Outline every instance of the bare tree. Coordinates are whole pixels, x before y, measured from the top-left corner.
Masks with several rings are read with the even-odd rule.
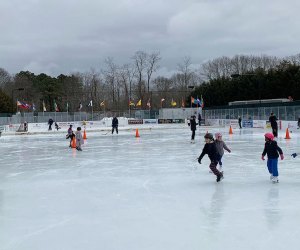
[[[144,71],[147,65],[147,55],[145,52],[141,51],[137,51],[133,57],[133,59],[137,74],[137,90],[139,98],[143,100],[144,95],[145,91],[145,82],[143,78],[144,74]]]
[[[107,85],[111,93],[113,105],[113,108],[115,108],[116,97],[117,83],[117,65],[114,63],[113,58],[109,57],[105,59],[105,63],[107,68],[103,72],[104,78]]]
[[[151,77],[154,71],[155,73],[156,71],[159,67],[158,63],[161,59],[160,54],[160,52],[153,52],[153,53],[147,56],[147,69],[146,67],[147,75],[147,90],[149,94],[149,88]]]

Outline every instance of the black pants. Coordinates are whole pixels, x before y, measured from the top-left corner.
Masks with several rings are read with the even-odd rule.
[[[117,134],[118,134],[118,127],[112,127],[112,135],[114,132],[115,129]]]
[[[194,140],[195,136],[195,130],[192,130],[192,133],[191,140]]]
[[[276,137],[278,136],[278,127],[276,126],[272,126],[272,132],[275,138]]]
[[[239,127],[241,130],[242,127],[241,122],[239,122]]]

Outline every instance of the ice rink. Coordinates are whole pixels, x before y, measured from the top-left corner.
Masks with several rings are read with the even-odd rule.
[[[197,130],[195,144],[190,143],[191,132],[188,127],[173,127],[169,128],[139,130],[140,138],[135,138],[135,130],[120,131],[119,135],[103,132],[87,133],[88,138],[81,152],[68,148],[68,142],[65,138],[65,134],[4,136],[0,137],[0,250],[184,250],[253,249],[257,250],[276,249],[300,250],[300,155],[294,159],[289,154],[300,151],[300,139],[299,130],[291,134],[292,140],[285,140],[283,131],[279,133],[278,144],[284,150],[285,159],[279,162],[279,184],[271,184],[265,162],[260,159],[264,144],[264,129],[251,129],[233,130],[234,134],[229,136],[227,128],[202,128]],[[203,135],[208,131],[213,133],[222,131],[224,140],[232,150],[231,154],[225,152],[223,159],[225,179],[216,184],[215,176],[209,172],[209,161],[206,155],[200,166],[196,160],[204,145]]]

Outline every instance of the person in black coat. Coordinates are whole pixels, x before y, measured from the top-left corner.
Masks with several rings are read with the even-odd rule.
[[[275,116],[273,112],[272,112],[269,118],[269,122],[271,123],[272,131],[272,132],[275,138],[276,137],[278,136],[278,127],[277,120],[278,120],[276,116]]]
[[[211,133],[208,133],[204,135],[205,140],[205,144],[203,149],[202,152],[198,158],[198,163],[201,164],[201,161],[205,154],[207,154],[211,162],[209,166],[210,169],[217,177],[216,181],[218,182],[222,180],[223,178],[223,172],[220,172],[217,168],[218,161],[222,158],[221,157],[219,153],[215,142]]]
[[[115,129],[117,134],[118,134],[118,121],[117,117],[114,117],[112,121],[112,135],[114,132]]]
[[[191,143],[195,143],[194,138],[195,140],[195,133],[197,125],[196,121],[196,117],[195,116],[191,116],[190,121],[188,124],[190,126],[192,133],[191,139]]]
[[[202,117],[200,113],[198,115],[198,123],[200,127],[201,125],[201,123]]]
[[[48,121],[49,128],[48,129],[48,130],[52,130],[52,125],[54,122],[52,118],[51,117]]]

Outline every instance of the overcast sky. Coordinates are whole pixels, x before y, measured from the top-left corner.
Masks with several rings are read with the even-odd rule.
[[[283,56],[299,54],[300,28],[300,0],[294,0],[156,0],[0,0],[0,67],[13,74],[23,70],[28,70],[36,74],[45,73],[56,76],[62,73],[67,74],[78,71],[85,72],[92,68],[99,69],[103,67],[105,58],[112,57],[117,64],[128,63],[136,51],[140,50],[150,53],[154,51],[160,51],[162,59],[160,71],[164,74],[174,71],[185,56],[190,56],[193,64],[197,65],[205,61],[222,56],[233,56],[237,54],[243,54]]]

